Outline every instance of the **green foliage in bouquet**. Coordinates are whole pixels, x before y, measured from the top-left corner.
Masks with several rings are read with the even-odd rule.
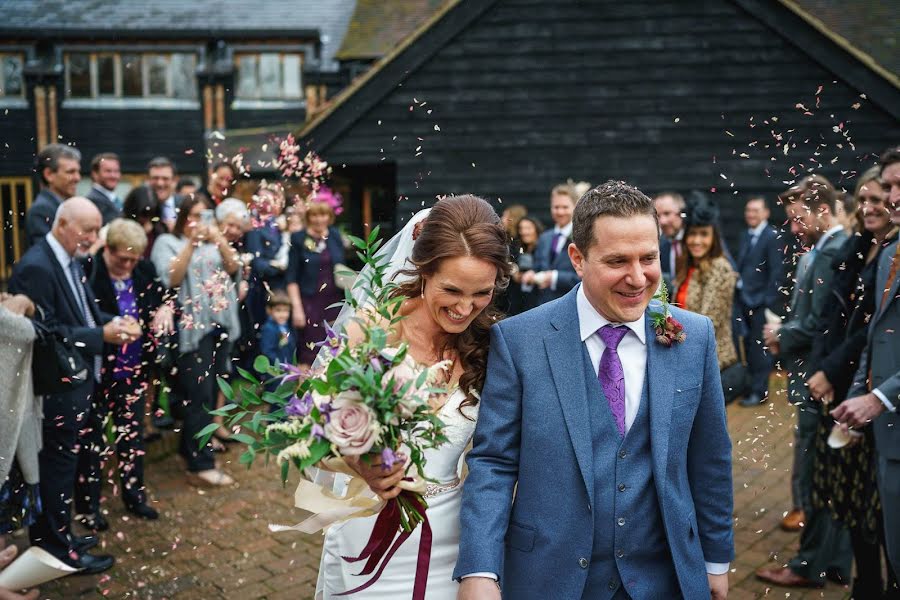
[[[442,424],[428,400],[447,391],[434,385],[438,374],[447,364],[424,366],[413,361],[405,344],[391,345],[393,329],[402,318],[400,310],[404,297],[395,295],[398,284],[387,279],[388,258],[375,256],[381,244],[377,227],[366,239],[350,237],[359,258],[370,269],[364,269],[351,290],[346,290],[344,302],[352,308],[354,317],[347,321],[347,328],[337,332],[325,324],[326,338],[320,345],[319,357],[308,372],[292,364],[271,364],[265,356],[256,357],[254,366],[261,378],[239,367],[234,383],[218,378],[218,384],[229,404],[210,413],[224,417],[227,428],[241,431],[232,437],[247,446],[239,462],[251,466],[260,454],[268,461],[273,455],[280,465],[282,482],[286,482],[291,464],[301,470],[314,466],[326,457],[360,456],[367,461],[379,454],[386,469],[393,465],[400,450],[409,456],[408,474],[414,467],[418,477],[424,480],[425,451],[446,442]],[[197,434],[202,444],[206,445],[217,426],[213,423]],[[350,330],[354,343],[348,343]]]

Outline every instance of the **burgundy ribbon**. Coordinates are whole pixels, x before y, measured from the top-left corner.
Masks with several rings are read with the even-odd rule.
[[[358,557],[342,557],[346,561],[352,563],[368,559],[363,569],[357,576],[374,574],[367,582],[351,590],[337,594],[337,596],[344,596],[363,591],[378,581],[384,570],[398,549],[410,536],[412,532],[401,531],[401,509],[396,499],[391,499],[379,514],[367,544]],[[423,518],[412,600],[425,600],[425,596],[433,536],[423,499],[417,494],[405,491],[401,493],[407,502],[412,505]]]

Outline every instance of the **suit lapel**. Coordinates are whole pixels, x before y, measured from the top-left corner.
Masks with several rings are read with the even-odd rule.
[[[73,295],[69,280],[48,242],[43,239],[42,244],[48,261],[57,279],[57,288],[63,290],[63,294],[68,302],[71,311],[82,325],[87,325],[79,303]]]
[[[651,451],[653,460],[654,474],[658,481],[665,477],[667,461],[674,383],[671,374],[677,372],[678,368],[674,363],[678,346],[666,347],[656,342],[656,337],[649,311],[646,315],[647,366],[645,376],[648,381],[648,404],[651,433]]]
[[[551,321],[554,330],[543,339],[552,376],[579,467],[590,499],[593,505],[594,497],[592,448],[589,410],[583,361],[574,357],[582,357],[582,348],[576,302],[577,285],[559,304],[559,309]]]
[[[877,277],[878,285],[875,293],[877,306],[875,322],[879,321],[884,314],[886,314],[888,305],[896,299],[900,285],[900,273],[894,280],[884,304],[880,305],[882,295],[887,284],[887,279],[893,262],[896,256],[896,246],[888,246],[883,253],[882,261],[878,268]],[[900,261],[900,256],[895,259]],[[871,326],[870,331],[875,330]]]

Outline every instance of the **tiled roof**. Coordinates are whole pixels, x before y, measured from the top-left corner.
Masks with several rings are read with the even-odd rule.
[[[886,70],[896,75],[900,75],[900,30],[897,25],[897,4],[889,0],[795,0],[782,0],[789,6],[793,4],[812,18],[819,21],[833,33],[843,38],[852,46],[868,55],[878,64]]]
[[[337,53],[336,58],[344,60],[359,59],[376,59],[382,57],[395,47],[400,41],[415,30],[440,8],[447,0],[358,0],[349,28],[341,46]]]
[[[318,31],[322,45],[322,60],[327,69],[343,39],[356,4],[356,0],[295,0],[288,2],[267,0],[12,0],[2,3],[2,21],[0,25],[0,38],[20,35],[38,35],[42,32],[52,32],[53,38],[64,39],[67,35],[114,39],[118,33],[133,39],[146,31],[149,37],[163,33],[168,37],[179,35],[208,37],[223,33],[234,37],[244,32],[252,32],[256,36],[268,33],[274,38]]]

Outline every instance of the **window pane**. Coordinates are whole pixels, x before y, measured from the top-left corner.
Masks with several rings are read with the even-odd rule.
[[[154,96],[167,96],[168,63],[167,58],[162,55],[145,55],[145,59],[148,63],[149,91],[149,95]]]
[[[257,70],[258,61],[256,55],[243,55],[239,57],[237,96],[243,98],[253,98],[258,97]]]
[[[195,99],[197,96],[197,86],[195,77],[196,63],[195,55],[191,54],[174,54],[171,56],[172,64],[172,78],[173,96],[177,98],[190,99]]]
[[[291,54],[283,56],[283,70],[284,92],[284,97],[293,99],[300,98],[302,93],[301,78],[301,62],[299,54]]]
[[[281,82],[281,74],[280,55],[268,53],[260,55],[259,76],[260,97],[265,98],[278,98],[282,97]]]
[[[123,96],[130,97],[139,97],[143,95],[142,82],[141,56],[137,54],[122,54],[122,60]]]
[[[68,58],[69,80],[71,88],[68,93],[72,97],[91,97],[90,65],[89,54],[70,54]]]
[[[115,95],[115,72],[114,61],[115,57],[111,55],[99,55],[97,58],[98,91],[100,95]]]
[[[0,90],[0,95],[13,96],[20,96],[23,90],[22,81],[22,58],[19,56],[3,56],[3,68],[5,89]]]

